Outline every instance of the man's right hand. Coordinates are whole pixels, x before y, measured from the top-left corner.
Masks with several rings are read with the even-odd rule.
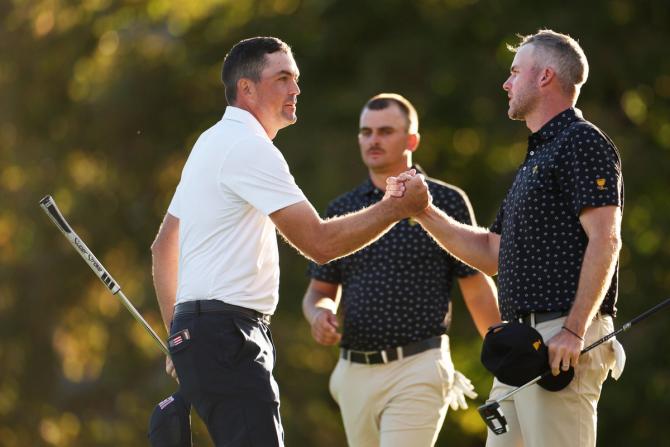
[[[328,346],[338,344],[341,338],[341,334],[336,331],[339,326],[339,323],[335,314],[331,310],[323,308],[318,310],[316,315],[311,322],[311,332],[314,339],[317,343]]]
[[[423,175],[414,175],[414,170],[411,170],[394,177],[387,178],[387,190],[384,199],[393,204],[398,214],[398,218],[401,219],[414,216],[424,211],[432,203],[432,198],[428,190],[428,186]]]
[[[176,380],[178,384],[179,382],[178,377],[172,361],[170,356],[166,356],[165,367],[165,369],[166,373]]]

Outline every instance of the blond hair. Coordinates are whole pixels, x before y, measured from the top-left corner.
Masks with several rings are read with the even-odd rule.
[[[534,51],[539,52],[540,57],[534,60],[541,61],[553,68],[563,89],[567,93],[578,96],[581,86],[587,81],[589,69],[587,58],[579,43],[567,34],[558,33],[549,29],[543,29],[534,34],[524,36],[519,34],[520,41],[517,46],[507,46],[510,51],[517,52],[522,46],[532,44]]]

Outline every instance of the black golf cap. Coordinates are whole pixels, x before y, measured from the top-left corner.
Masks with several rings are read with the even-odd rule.
[[[190,404],[177,392],[162,401],[155,407],[150,419],[148,436],[152,447],[192,447],[190,423]]]
[[[567,386],[574,376],[574,370],[571,366],[568,371],[563,371],[555,377],[549,372],[548,349],[540,333],[534,328],[529,325],[517,322],[506,322],[490,328],[484,339],[481,356],[482,364],[501,382],[511,386],[521,386],[541,375],[544,376],[537,383],[548,391],[559,391]]]

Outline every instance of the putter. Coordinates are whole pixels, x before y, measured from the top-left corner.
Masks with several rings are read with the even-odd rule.
[[[131,314],[158,344],[163,352],[169,356],[169,350],[162,340],[149,325],[124,294],[121,290],[121,286],[116,282],[81,239],[70,226],[58,208],[53,198],[49,194],[40,200],[39,204],[45,212],[78,252],[111,293],[116,296]]]
[[[150,420],[148,437],[152,447],[192,447],[192,441],[190,423],[190,404],[178,391],[162,401],[154,409]],[[61,231],[111,293],[116,296],[131,314],[156,342],[164,353],[169,356],[169,350],[163,341],[149,325],[121,290],[121,286],[111,276],[86,245],[70,226],[58,208],[53,198],[48,195],[39,201],[41,207],[54,223]]]
[[[547,370],[541,375],[533,379],[525,384],[514,389],[497,399],[488,401],[483,405],[478,408],[479,413],[488,427],[497,435],[499,435],[507,432],[507,422],[499,403],[522,390],[534,384],[551,373],[551,370]],[[662,309],[670,304],[670,297],[660,303],[624,324],[623,326],[599,339],[581,351],[581,355],[600,345],[615,336],[627,330],[635,324]]]

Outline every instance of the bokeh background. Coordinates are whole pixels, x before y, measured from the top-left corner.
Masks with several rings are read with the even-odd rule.
[[[0,0],[0,446],[146,446],[146,422],[153,406],[176,387],[163,371],[163,356],[142,329],[105,289],[37,205],[42,195],[53,194],[65,215],[154,328],[164,334],[151,282],[150,246],[195,138],[222,115],[226,100],[218,77],[224,53],[238,40],[256,35],[276,35],[291,44],[302,73],[297,124],[280,132],[276,140],[298,182],[318,209],[365,178],[356,141],[359,109],[367,98],[382,91],[400,92],[412,100],[419,110],[423,140],[415,159],[432,175],[468,191],[481,224],[489,226],[525,152],[526,128],[506,118],[506,97],[501,88],[512,59],[504,44],[516,42],[515,35],[549,27],[578,37],[590,60],[591,74],[580,99],[579,108],[614,139],[622,153],[626,185],[619,325],[670,294],[670,177],[670,3],[666,1],[605,0],[546,2],[515,0],[182,0]],[[327,381],[338,351],[315,344],[299,309],[306,283],[306,261],[284,243],[281,248],[281,300],[273,326],[279,353],[276,375],[280,384],[287,446],[342,446],[346,444],[337,408],[327,393]],[[619,382],[607,381],[599,407],[600,445],[670,445],[665,427],[670,401],[670,347],[667,311],[620,337],[628,352],[628,367]],[[457,293],[451,343],[457,367],[472,378],[482,396],[486,396],[492,379],[478,362],[480,340]],[[448,414],[438,446],[482,446],[486,431],[472,403],[470,410]],[[195,445],[211,446],[202,424],[194,418]]]

